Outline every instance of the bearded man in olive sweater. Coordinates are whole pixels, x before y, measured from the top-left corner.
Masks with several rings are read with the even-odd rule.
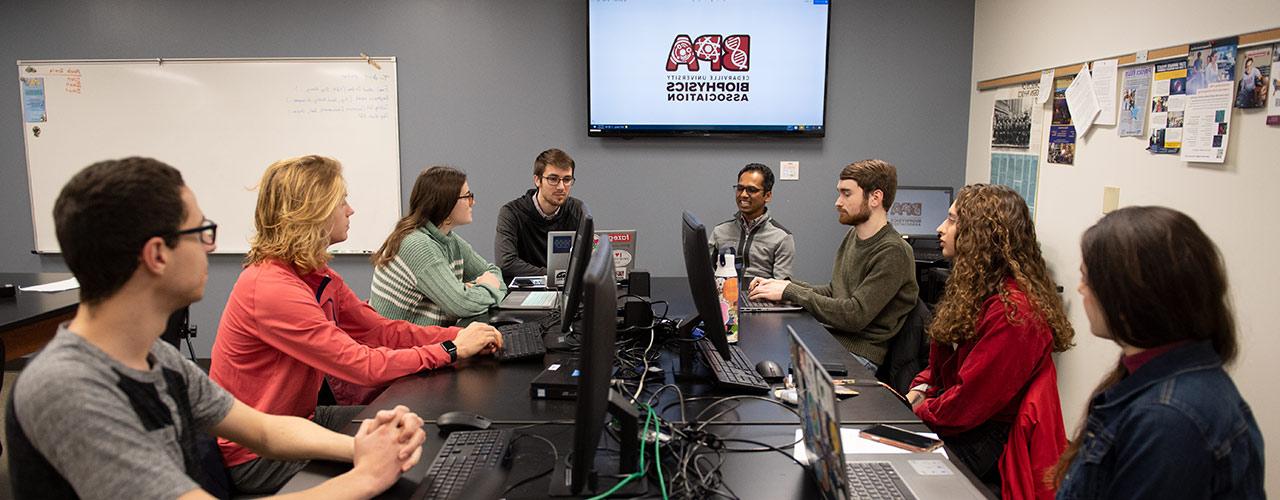
[[[835,204],[841,224],[852,226],[838,249],[830,284],[814,284],[773,279],[755,278],[750,285],[750,298],[756,300],[786,300],[802,306],[820,321],[832,327],[836,338],[873,373],[883,361],[890,341],[901,329],[918,298],[918,287],[914,274],[914,258],[912,250],[887,220],[887,207],[892,206],[897,184],[896,168],[885,161],[870,159],[850,164],[842,170],[837,186],[838,196]]]
[[[545,275],[547,262],[546,247],[547,234],[551,231],[576,231],[583,215],[589,212],[580,199],[569,197],[574,183],[575,162],[565,151],[553,148],[540,153],[534,162],[533,175],[534,188],[529,190],[522,196],[505,204],[499,211],[494,245],[497,264],[507,280],[519,276],[534,276]]]

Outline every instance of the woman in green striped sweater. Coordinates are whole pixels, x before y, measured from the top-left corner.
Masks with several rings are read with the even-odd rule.
[[[398,222],[393,231],[372,259],[375,267],[370,305],[386,318],[407,320],[420,325],[452,326],[460,320],[485,314],[505,296],[506,290],[499,268],[476,253],[468,243],[453,232],[457,227],[471,223],[475,196],[470,190],[464,173],[451,167],[435,166],[425,170],[419,175],[411,193],[409,213]]]

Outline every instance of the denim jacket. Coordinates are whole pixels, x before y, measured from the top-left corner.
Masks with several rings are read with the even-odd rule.
[[[1056,495],[1060,499],[1092,498],[1233,499],[1264,499],[1263,438],[1249,407],[1223,369],[1221,361],[1208,342],[1193,342],[1159,355],[1116,384],[1092,399],[1083,441]]]

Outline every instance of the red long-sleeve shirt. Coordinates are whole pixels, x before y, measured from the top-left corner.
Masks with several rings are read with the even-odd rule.
[[[972,429],[989,420],[1014,423],[1025,388],[1042,363],[1051,363],[1053,337],[1051,329],[1039,312],[1035,311],[1014,280],[1008,279],[1004,285],[1009,291],[1010,302],[1016,305],[1017,323],[1008,321],[1008,310],[998,294],[993,294],[984,301],[976,326],[977,337],[954,345],[931,342],[928,367],[915,377],[911,385],[927,384],[929,388],[922,403],[915,408],[915,413],[934,431],[943,435],[955,435]]]
[[[299,274],[290,266],[276,260],[245,267],[234,287],[223,312],[212,352],[210,378],[244,403],[266,413],[307,418],[314,414],[318,394],[325,373],[363,387],[386,384],[402,376],[450,364],[449,355],[438,343],[455,338],[459,328],[425,327],[384,318],[352,292],[338,273],[327,267],[308,274]],[[227,467],[252,461],[257,455],[233,442],[218,439]]]

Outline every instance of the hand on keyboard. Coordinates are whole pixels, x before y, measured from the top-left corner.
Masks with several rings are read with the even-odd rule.
[[[502,347],[502,335],[493,327],[484,323],[472,323],[460,331],[454,341],[457,348],[457,359],[465,359],[480,354],[487,354],[492,353]]]

